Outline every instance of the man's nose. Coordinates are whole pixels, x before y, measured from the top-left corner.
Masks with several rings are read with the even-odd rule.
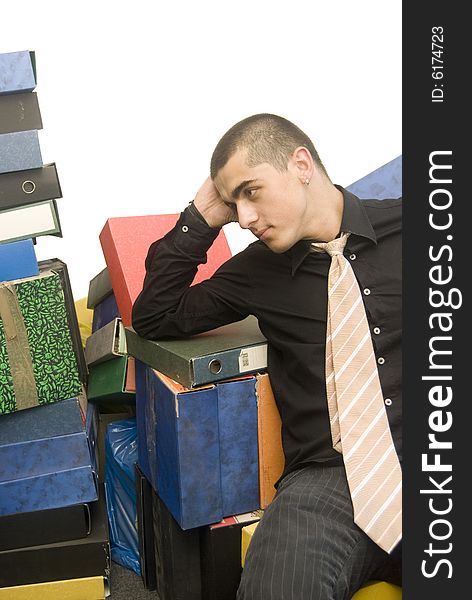
[[[241,228],[248,229],[257,221],[258,217],[254,207],[249,205],[245,203],[238,203],[237,206],[238,221]]]

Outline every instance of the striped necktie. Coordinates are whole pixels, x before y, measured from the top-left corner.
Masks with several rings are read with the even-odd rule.
[[[312,243],[313,251],[327,252],[332,257],[328,278],[328,303],[326,353],[326,385],[333,447],[342,453],[353,506],[355,523],[376,543],[387,552],[391,552],[402,538],[402,478],[401,469],[392,438],[384,403],[371,336],[358,283],[350,263],[342,254],[349,234],[342,235],[329,243]]]

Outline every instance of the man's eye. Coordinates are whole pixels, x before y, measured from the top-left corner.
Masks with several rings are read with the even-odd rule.
[[[247,197],[250,198],[251,198],[255,195],[256,191],[256,189],[254,188],[247,188],[245,192]]]

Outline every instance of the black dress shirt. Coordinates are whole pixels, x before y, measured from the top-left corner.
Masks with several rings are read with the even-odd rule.
[[[133,306],[133,327],[142,336],[151,339],[188,336],[240,320],[251,314],[257,317],[261,331],[268,340],[268,371],[282,421],[282,439],[286,461],[284,474],[311,462],[328,462],[340,465],[343,457],[332,448],[325,387],[325,348],[327,301],[327,276],[331,259],[328,254],[310,251],[310,240],[302,240],[282,255],[274,253],[262,242],[257,241],[224,263],[210,279],[190,287],[199,264],[206,261],[206,253],[218,234],[187,208],[182,213],[175,227],[164,237],[151,245],[146,261],[146,275],[142,291]],[[344,195],[344,207],[341,231],[350,232],[344,254],[351,263],[361,289],[371,332],[390,428],[400,460],[402,447],[401,424],[401,209],[402,199],[361,200],[337,185]]]

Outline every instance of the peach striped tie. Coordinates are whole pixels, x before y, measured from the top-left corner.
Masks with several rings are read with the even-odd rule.
[[[342,255],[349,234],[344,234],[329,243],[312,243],[313,249],[319,252],[326,252],[332,257],[328,279],[328,304],[326,354],[326,383],[333,447],[342,453],[354,511],[354,521],[371,539],[387,552],[391,552],[402,538],[402,478],[401,469],[392,438],[384,403],[371,336],[358,283],[349,261]]]

